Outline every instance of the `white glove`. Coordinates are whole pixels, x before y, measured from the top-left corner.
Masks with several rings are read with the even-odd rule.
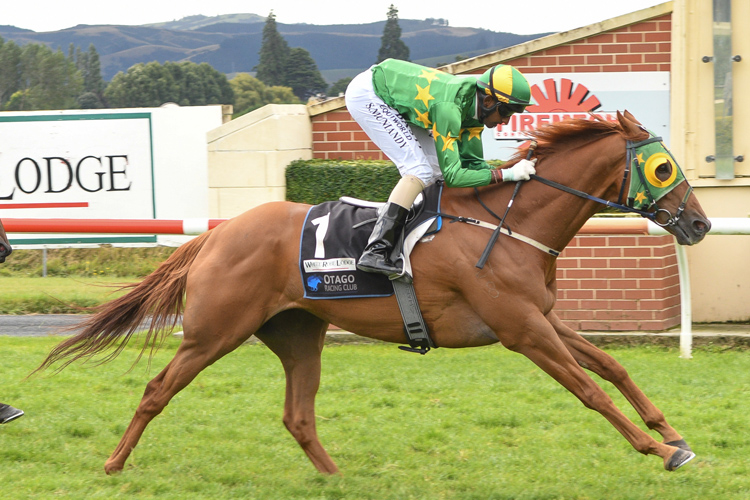
[[[503,181],[526,181],[530,179],[530,175],[535,174],[535,164],[538,158],[534,158],[532,161],[524,159],[509,168],[501,169]]]

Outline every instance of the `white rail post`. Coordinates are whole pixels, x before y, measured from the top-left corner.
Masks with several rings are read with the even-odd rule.
[[[692,330],[691,291],[688,261],[685,247],[678,244],[675,240],[675,247],[678,264],[678,268],[681,300],[681,321],[680,344],[680,357],[687,359],[692,358]]]

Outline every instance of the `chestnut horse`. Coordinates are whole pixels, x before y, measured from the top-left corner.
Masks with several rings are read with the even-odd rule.
[[[305,299],[299,267],[299,238],[309,205],[275,201],[255,208],[182,245],[168,260],[125,295],[106,304],[80,326],[81,332],[56,346],[38,369],[65,359],[62,368],[79,359],[87,359],[117,345],[104,359],[114,358],[149,315],[154,316],[141,353],[157,343],[182,314],[184,337],[172,361],[150,382],[123,437],[105,465],[106,473],[120,471],[148,425],[180,390],[187,386],[201,371],[255,335],[279,357],[287,376],[283,422],[320,473],[336,473],[338,469],[317,438],[313,405],[320,383],[322,349],[329,322],[364,337],[405,344],[404,326],[395,297],[318,300]],[[443,348],[465,348],[498,343],[527,357],[577,397],[587,407],[601,413],[640,453],[659,455],[666,470],[675,470],[695,456],[680,434],[668,424],[662,412],[642,393],[621,365],[565,325],[553,311],[556,297],[556,257],[502,233],[481,270],[476,264],[492,233],[467,223],[445,224],[435,237],[417,244],[412,253],[413,281],[424,318],[435,344]],[[504,222],[514,231],[555,250],[563,250],[587,220],[606,204],[617,204],[631,179],[644,178],[643,172],[629,168],[642,153],[625,153],[633,142],[649,142],[651,135],[628,113],[618,115],[618,122],[571,119],[535,131],[538,178],[524,183]],[[664,159],[645,176],[660,185],[680,179],[676,186],[640,214],[662,223],[680,244],[694,245],[707,234],[711,225],[672,157],[663,149]],[[443,194],[441,212],[481,220],[491,217],[476,196],[494,213],[504,213],[515,186],[499,184],[475,189],[450,188]],[[590,370],[618,387],[648,427],[663,436],[660,443],[628,419],[583,368]],[[545,180],[572,188],[565,191],[546,185]],[[516,156],[525,158],[528,148],[523,147]]]

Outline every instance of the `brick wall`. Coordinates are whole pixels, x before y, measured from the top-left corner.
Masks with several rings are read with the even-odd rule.
[[[313,143],[313,158],[326,159],[361,160],[387,160],[387,158],[352,118],[348,111],[345,108],[312,117]]]
[[[555,310],[570,327],[580,331],[663,331],[680,323],[680,301],[678,269],[672,236],[580,236],[575,238],[558,259],[558,302]],[[602,33],[585,39],[537,52],[506,62],[527,73],[654,71],[670,71],[671,14]],[[341,98],[341,108],[312,117],[314,158],[341,159],[387,159],[352,120]]]
[[[562,45],[508,61],[507,64],[513,65],[523,73],[586,72],[670,71],[671,51],[671,14],[614,30],[572,43]]]
[[[587,236],[576,236],[557,260],[558,301],[555,310],[568,326],[578,331],[661,331],[680,324],[680,291],[677,260],[672,236]]]

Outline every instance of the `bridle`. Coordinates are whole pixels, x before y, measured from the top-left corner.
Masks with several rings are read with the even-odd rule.
[[[685,208],[690,195],[693,189],[689,184],[683,199],[676,212],[672,214],[669,210],[659,207],[657,201],[682,182],[687,182],[679,166],[669,150],[661,144],[662,138],[646,130],[649,134],[650,138],[637,142],[626,140],[626,165],[617,202],[609,201],[534,174],[529,175],[531,179],[570,194],[599,203],[608,207],[627,213],[635,213],[649,220],[662,227],[672,227],[676,226]],[[654,196],[649,188],[649,182],[643,170],[639,156],[639,151],[654,143],[659,143],[661,150],[671,158],[673,167],[678,170],[680,181],[672,183],[668,190],[663,191],[658,197]],[[494,228],[493,235],[487,245],[476,267],[482,269],[500,233],[506,230],[503,226],[506,217],[520,188],[524,181],[518,181],[516,185],[504,215],[501,217],[494,213],[481,199],[478,189],[474,188],[475,194],[481,206],[489,213],[501,222]],[[645,209],[635,208],[635,197],[630,196],[633,186],[633,177],[630,170],[633,166],[649,202]],[[531,240],[531,244],[554,256],[559,255],[559,251],[552,250]],[[536,142],[532,140],[532,146],[529,150],[528,157],[532,155]],[[455,219],[462,222],[473,221],[460,217]],[[628,185],[628,195],[625,201],[625,193],[626,185]],[[507,234],[512,235],[511,228],[507,228]]]
[[[658,207],[658,202],[668,191],[663,193],[659,198],[655,198],[651,191],[640,161],[638,161],[639,150],[650,144],[661,143],[662,138],[654,135],[650,132],[649,138],[639,142],[627,141],[626,146],[626,165],[617,202],[602,199],[534,174],[529,177],[534,180],[576,196],[593,201],[624,212],[637,214],[650,220],[661,227],[672,227],[676,226],[685,208],[690,195],[693,189],[688,182],[688,187],[681,203],[673,215],[668,209]],[[625,201],[625,192],[629,177],[631,186],[634,179],[631,175],[631,168],[634,169],[648,197],[649,202],[645,210],[634,208],[635,201],[633,197],[629,197]],[[672,167],[678,169],[682,181],[675,183],[674,188],[682,182],[687,182],[679,166],[669,151],[662,145],[662,149],[672,158]]]

